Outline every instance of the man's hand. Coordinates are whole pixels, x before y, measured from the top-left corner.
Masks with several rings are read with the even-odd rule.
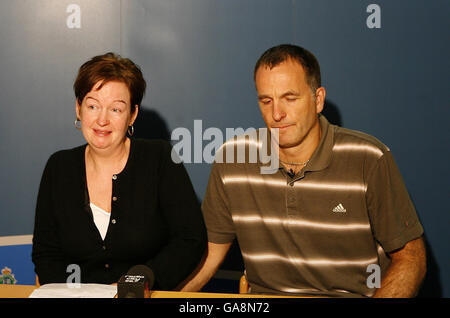
[[[181,288],[181,291],[192,292],[200,291],[205,284],[211,279],[216,272],[223,261],[232,243],[219,244],[208,242],[208,248],[206,258],[202,261],[194,272],[188,277],[187,282],[183,283],[184,287]]]

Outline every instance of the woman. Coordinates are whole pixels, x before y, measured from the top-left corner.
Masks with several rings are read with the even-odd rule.
[[[206,247],[206,232],[198,201],[189,178],[182,164],[176,164],[172,161],[170,144],[160,140],[151,141],[127,138],[127,132],[132,136],[139,106],[145,93],[146,83],[139,68],[132,61],[110,53],[93,58],[81,66],[74,85],[77,119],[74,126],[81,130],[87,143],[76,148],[57,152],[50,157],[44,170],[39,190],[36,211],[32,257],[39,280],[41,284],[57,282],[64,283],[72,272],[65,272],[71,263],[79,266],[81,283],[115,283],[135,265],[144,264],[153,271],[155,278],[155,289],[168,290],[176,288],[198,264]]]

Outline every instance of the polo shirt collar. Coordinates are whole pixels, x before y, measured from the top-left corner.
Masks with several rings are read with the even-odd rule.
[[[305,168],[305,171],[319,171],[325,169],[329,164],[331,160],[333,144],[334,144],[334,130],[332,126],[325,117],[321,114],[319,114],[319,123],[321,131],[321,138],[318,146],[314,152]]]

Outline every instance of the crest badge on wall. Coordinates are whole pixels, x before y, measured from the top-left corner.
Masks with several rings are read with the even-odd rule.
[[[6,267],[4,267],[1,271],[2,274],[0,276],[0,284],[11,284],[9,285],[16,284],[17,282],[17,281],[12,273],[12,271],[10,268]]]

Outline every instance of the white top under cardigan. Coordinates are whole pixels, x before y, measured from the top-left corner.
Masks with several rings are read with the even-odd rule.
[[[100,208],[91,202],[90,205],[93,215],[94,222],[96,226],[99,231],[102,238],[104,241],[107,232],[111,213],[108,212]]]

